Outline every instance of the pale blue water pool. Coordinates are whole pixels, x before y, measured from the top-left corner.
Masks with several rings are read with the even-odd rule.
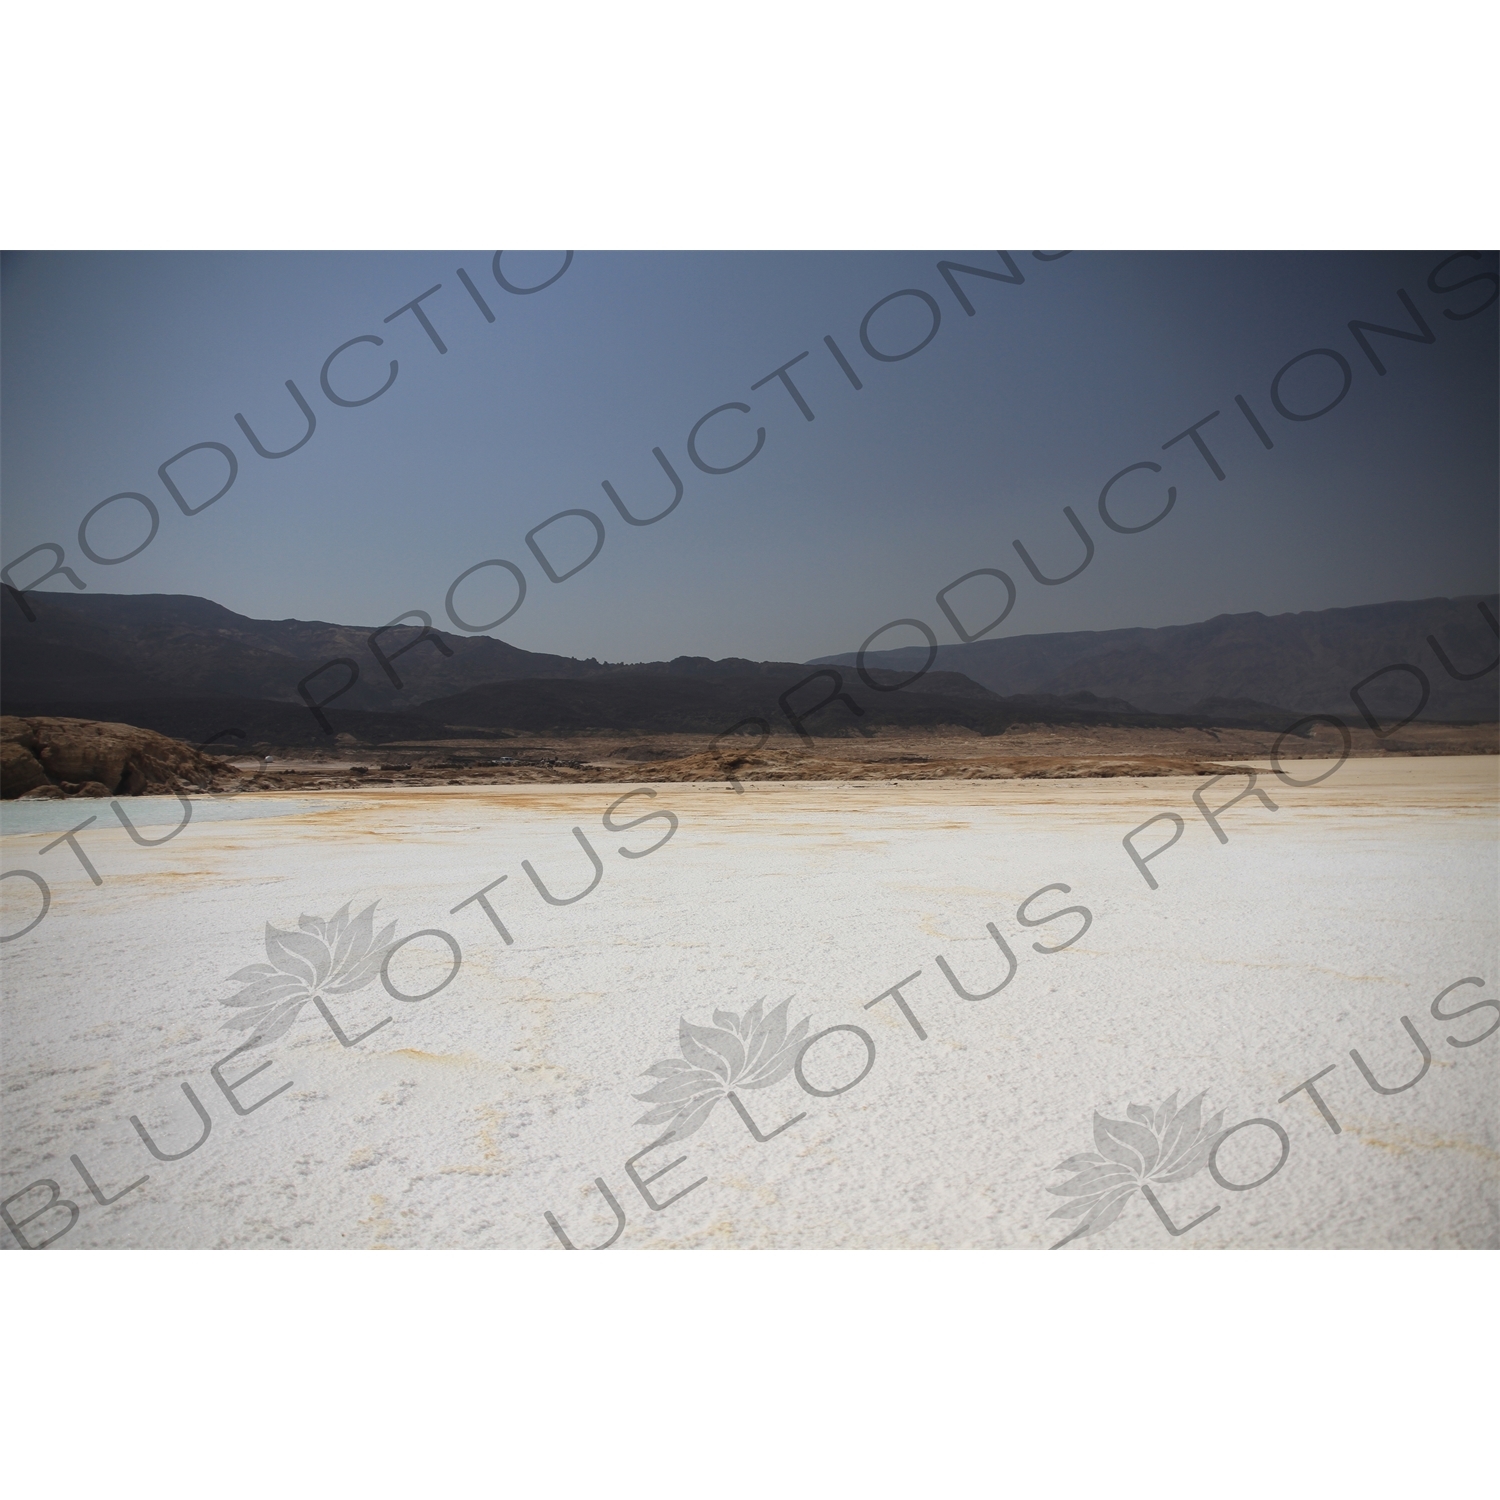
[[[0,835],[23,835],[65,832],[92,815],[99,819],[94,827],[122,827],[106,798],[78,798],[61,801],[7,801],[0,804]],[[249,793],[221,796],[195,795],[188,798],[192,806],[191,823],[290,817],[336,809],[341,804],[311,799],[258,797]],[[183,820],[182,803],[170,795],[118,799],[135,827],[162,826],[174,827]]]

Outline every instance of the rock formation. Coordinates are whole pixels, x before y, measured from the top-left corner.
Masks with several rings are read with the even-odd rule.
[[[239,775],[228,763],[202,754],[181,741],[128,725],[71,718],[6,716],[0,719],[0,794],[3,798],[72,796],[89,797],[127,796],[229,789],[239,785]]]

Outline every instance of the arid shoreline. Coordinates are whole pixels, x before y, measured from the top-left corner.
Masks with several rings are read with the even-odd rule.
[[[1239,768],[1249,761],[1337,758],[1344,746],[1337,727],[1320,721],[1306,735],[1280,736],[1259,730],[1166,730],[1021,726],[1001,737],[959,732],[908,732],[816,739],[811,749],[791,736],[731,738],[710,749],[701,736],[599,733],[553,737],[546,742],[447,741],[371,747],[342,745],[321,754],[294,747],[272,757],[268,764],[247,756],[233,760],[244,790],[310,790],[367,786],[565,784],[628,780],[647,783],[753,781],[903,781],[1208,776]],[[1366,728],[1351,728],[1348,755],[1362,759],[1500,753],[1500,725],[1419,725],[1407,726],[1382,739]]]

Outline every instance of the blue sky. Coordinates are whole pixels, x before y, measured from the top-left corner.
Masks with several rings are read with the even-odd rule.
[[[1017,604],[997,634],[1179,623],[1240,610],[1275,612],[1495,590],[1497,541],[1496,308],[1455,320],[1491,295],[1489,282],[1435,294],[1427,277],[1448,252],[1012,254],[1024,285],[958,277],[976,312],[969,317],[936,266],[944,258],[1004,271],[996,252],[578,253],[551,287],[518,297],[495,282],[490,251],[469,252],[16,254],[5,257],[3,289],[3,552],[5,561],[53,541],[94,591],[200,593],[247,615],[376,625],[416,608],[448,627],[444,596],[460,572],[489,558],[511,559],[528,577],[526,603],[495,633],[526,648],[624,661],[692,654],[797,659],[854,648],[885,620],[916,615],[952,642],[933,595],[963,573],[993,566],[1016,580]],[[77,527],[92,506],[124,490],[148,495],[161,515],[157,537],[133,560],[102,567],[80,555]],[[1276,414],[1268,391],[1278,368],[1315,347],[1338,350],[1352,370],[1348,395],[1325,416],[1295,423]],[[861,319],[882,297],[925,291],[942,318],[930,343],[907,359],[878,361],[861,346]],[[525,543],[526,532],[566,508],[594,511],[606,530],[597,558],[562,584],[550,582]],[[239,476],[221,501],[184,516],[156,472],[165,459],[205,440],[234,449]],[[867,332],[876,349],[904,350],[931,330],[929,304],[907,295],[875,312]],[[1320,354],[1293,368],[1280,390],[1288,409],[1311,411],[1339,392],[1338,365]],[[1372,336],[1387,373],[1379,376],[1346,327],[1351,318],[1409,328],[1403,288],[1437,337],[1431,345]],[[1125,536],[1100,524],[1097,496],[1111,474],[1148,459],[1164,469],[1122,479],[1113,496],[1122,523],[1148,521],[1171,483],[1178,503],[1158,526]],[[99,555],[126,553],[146,536],[145,510],[120,500],[89,525]],[[493,568],[468,579],[455,603],[470,622],[494,618],[515,599],[509,575]],[[1071,583],[1037,585],[1011,545],[1018,537],[1046,573],[1067,573],[1083,557],[1061,508],[1071,506],[1096,543],[1094,562]],[[386,340],[348,349],[329,377],[347,396],[372,390],[399,364],[391,389],[365,406],[337,407],[320,390],[320,367],[334,348],[364,333]],[[313,438],[284,460],[258,458],[233,419],[240,411],[270,448],[288,447],[306,428],[284,385],[293,379],[318,418]],[[683,503],[657,525],[624,525],[600,487],[608,479],[637,514],[651,515],[671,497],[655,446],[684,480]],[[704,427],[700,456],[725,467],[766,432],[757,457],[732,473],[707,475],[689,461],[686,437],[700,416],[728,402],[747,403]],[[575,518],[544,536],[558,572],[587,555],[594,532]],[[173,470],[190,501],[222,483],[222,460],[200,451]],[[518,286],[552,277],[563,255],[507,254],[501,270]],[[1161,445],[1216,409],[1202,433],[1227,477],[1218,481],[1190,441]],[[439,282],[423,306],[448,350],[441,354],[412,314],[383,318]],[[816,417],[808,423],[780,381],[751,386],[806,350],[790,373]],[[1494,254],[1446,267],[1443,285],[1496,268]],[[1242,393],[1276,445],[1268,452],[1233,403]],[[864,385],[856,391],[823,345],[833,336]],[[987,619],[984,579],[953,601]],[[455,274],[463,267],[496,318],[488,323]],[[41,570],[40,554],[15,571],[23,584]],[[893,631],[878,646],[912,644],[915,633]]]

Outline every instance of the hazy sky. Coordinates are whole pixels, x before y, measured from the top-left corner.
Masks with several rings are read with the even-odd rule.
[[[689,654],[795,659],[852,649],[886,620],[915,615],[953,642],[933,595],[971,569],[996,567],[1014,578],[1018,602],[996,635],[1181,623],[1237,611],[1276,612],[1495,590],[1497,579],[1497,309],[1455,320],[1493,294],[1490,280],[1436,294],[1427,279],[1447,253],[1075,253],[1054,261],[1012,251],[1022,286],[959,275],[972,318],[936,268],[942,258],[1005,272],[996,252],[578,254],[551,287],[522,297],[497,284],[489,251],[444,253],[10,254],[3,275],[3,561],[52,541],[93,591],[202,594],[246,615],[375,625],[417,608],[450,630],[443,600],[457,575],[486,559],[509,559],[527,576],[526,602],[495,634],[527,648],[625,661]],[[149,496],[161,516],[157,537],[134,559],[104,567],[80,553],[78,526],[93,505],[125,490]],[[1314,421],[1278,416],[1269,389],[1282,365],[1311,349],[1337,350],[1352,372],[1347,397]],[[861,320],[882,297],[924,291],[941,312],[936,336],[909,359],[878,361],[861,344]],[[572,578],[553,584],[524,541],[527,531],[564,509],[591,510],[606,528],[600,554]],[[156,472],[175,453],[209,440],[234,450],[239,476],[219,502],[186,517]],[[912,347],[932,328],[928,303],[905,295],[873,314],[867,334],[887,354]],[[1295,365],[1278,390],[1287,409],[1310,413],[1337,396],[1344,376],[1322,353]],[[144,541],[149,521],[139,502],[119,500],[89,523],[92,550],[115,557]],[[494,619],[515,600],[510,574],[490,567],[462,584],[454,606],[471,623]],[[1347,327],[1350,318],[1409,329],[1403,288],[1437,337],[1430,345],[1371,335],[1387,373],[1379,376]],[[1115,472],[1148,459],[1164,467],[1121,479],[1111,502],[1121,524],[1147,522],[1175,484],[1177,506],[1152,529],[1125,536],[1101,524],[1098,491]],[[625,525],[600,486],[608,479],[636,515],[654,515],[672,496],[651,449],[660,446],[686,488],[678,509],[653,526]],[[1064,585],[1037,584],[1011,544],[1019,537],[1043,572],[1058,577],[1083,559],[1062,507],[1071,506],[1098,549],[1091,565]],[[221,486],[225,461],[201,450],[170,470],[193,505]],[[538,538],[562,573],[593,546],[590,524],[572,517]],[[288,378],[316,413],[316,432],[302,449],[276,461],[258,457],[233,418],[241,412],[269,449],[287,448],[307,430]],[[732,401],[699,438],[704,463],[729,466],[766,430],[760,453],[733,473],[705,474],[688,458],[687,434],[702,415]],[[319,386],[324,359],[357,335],[328,378],[347,399],[374,392],[397,360],[395,383],[368,405],[338,407]],[[508,253],[500,270],[518,286],[546,280],[563,256]],[[1217,409],[1201,434],[1228,477],[1218,481],[1190,439],[1161,445]],[[974,622],[994,615],[982,578],[952,600]],[[780,380],[751,386],[806,350],[789,373],[817,419],[808,422]],[[442,354],[411,312],[383,319],[440,282],[421,305],[448,350]],[[1444,285],[1496,269],[1490,254],[1449,264]],[[1275,445],[1269,452],[1234,403],[1242,393]],[[824,344],[835,339],[864,387],[856,391]],[[462,266],[491,310],[490,324],[455,274]],[[51,563],[40,553],[15,571],[24,585]],[[914,643],[897,630],[876,647]]]

